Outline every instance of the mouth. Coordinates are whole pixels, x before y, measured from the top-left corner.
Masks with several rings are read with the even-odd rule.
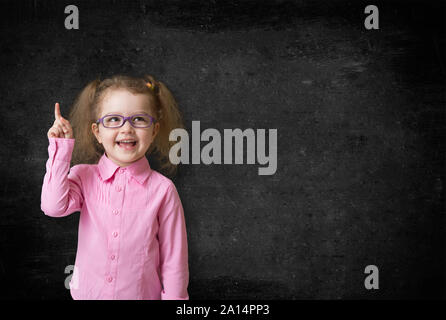
[[[136,147],[137,142],[136,140],[128,139],[129,140],[124,140],[116,141],[116,142],[118,145],[120,147],[127,150],[130,150]]]

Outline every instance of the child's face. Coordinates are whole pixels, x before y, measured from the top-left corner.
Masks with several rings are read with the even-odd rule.
[[[127,166],[143,157],[147,151],[159,130],[159,123],[152,124],[149,128],[133,128],[130,124],[127,120],[121,128],[106,128],[101,124],[92,123],[92,130],[99,143],[103,145],[108,158],[121,167]],[[108,92],[99,107],[100,113],[98,119],[109,114],[115,114],[127,117],[136,114],[145,113],[156,119],[154,114],[148,105],[148,98],[141,94],[134,94],[126,90],[121,89]],[[137,141],[135,145],[120,143],[123,140],[132,140]]]

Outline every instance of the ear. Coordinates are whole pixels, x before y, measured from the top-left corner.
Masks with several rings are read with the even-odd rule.
[[[159,132],[160,126],[161,125],[157,122],[156,122],[153,130],[153,141]]]
[[[94,135],[99,143],[101,144],[102,142],[99,132],[99,128],[97,124],[95,123],[93,123],[91,128]]]

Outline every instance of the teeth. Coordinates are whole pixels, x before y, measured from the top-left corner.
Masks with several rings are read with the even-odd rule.
[[[123,143],[132,143],[136,141],[131,140],[123,140],[118,142]]]

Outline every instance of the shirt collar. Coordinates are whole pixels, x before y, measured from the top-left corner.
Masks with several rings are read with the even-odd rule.
[[[145,181],[150,175],[152,170],[146,157],[144,155],[143,157],[130,165],[124,168],[127,172],[128,171],[135,180],[142,185]],[[98,162],[98,166],[99,170],[102,180],[107,180],[112,177],[115,173],[120,167],[107,157],[105,153],[104,153]]]

